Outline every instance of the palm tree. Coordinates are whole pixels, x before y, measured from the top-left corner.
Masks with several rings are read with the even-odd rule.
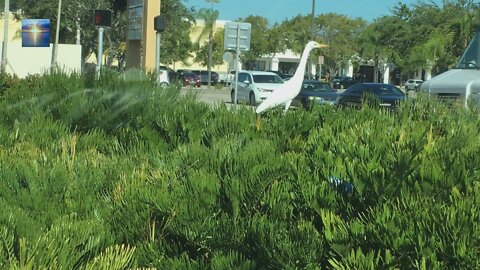
[[[446,31],[440,31],[436,29],[431,33],[429,38],[423,45],[421,50],[426,61],[426,69],[429,74],[436,65],[438,60],[440,56],[444,54],[446,50],[448,45],[450,44],[453,39],[453,33]]]
[[[197,44],[199,44],[200,40],[208,34],[208,88],[212,87],[211,86],[211,76],[212,54],[212,50],[213,40],[215,28],[215,23],[218,18],[219,14],[218,10],[209,9],[205,9],[203,8],[198,11],[196,15],[197,19],[200,19],[204,21],[204,26],[197,40]]]

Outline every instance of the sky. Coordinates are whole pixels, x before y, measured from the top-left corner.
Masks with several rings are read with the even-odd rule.
[[[298,15],[304,15],[311,14],[312,4],[312,0],[220,0],[220,3],[213,3],[213,8],[219,11],[219,20],[234,20],[240,18],[244,18],[250,15],[257,15],[266,17],[271,24],[289,19]],[[417,2],[417,0],[315,0],[315,14],[332,13],[344,14],[351,18],[355,18],[360,17],[368,21],[372,21],[376,18],[386,15],[391,15],[391,10],[399,1],[410,6]],[[197,10],[201,8],[211,8],[212,4],[207,2],[207,0],[183,0],[184,4],[188,7],[193,7]]]

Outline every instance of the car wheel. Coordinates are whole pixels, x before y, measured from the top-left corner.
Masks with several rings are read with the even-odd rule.
[[[311,107],[310,103],[307,99],[303,98],[301,102],[304,109],[309,110]]]
[[[251,91],[249,98],[249,103],[251,106],[255,106],[256,105],[255,94],[252,92]]]

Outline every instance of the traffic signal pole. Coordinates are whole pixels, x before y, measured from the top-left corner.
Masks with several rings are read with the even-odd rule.
[[[157,83],[161,84],[160,83],[160,62],[161,44],[161,33],[162,32],[158,31],[156,33],[156,54],[155,63],[155,67],[157,78]]]
[[[97,65],[96,70],[97,74],[97,79],[101,78],[100,77],[101,70],[103,57],[103,41],[104,31],[104,27],[98,27],[98,44],[97,61]]]

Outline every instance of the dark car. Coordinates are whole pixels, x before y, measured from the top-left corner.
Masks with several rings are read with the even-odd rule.
[[[379,83],[359,83],[350,87],[338,96],[337,101],[337,106],[342,106],[361,107],[364,99],[371,95],[375,98],[377,98],[381,107],[388,107],[392,109],[395,109],[400,101],[405,100],[406,96],[400,89],[394,86],[389,84]]]
[[[200,78],[201,84],[208,84],[208,71],[206,70],[194,70],[193,73],[197,74]],[[213,85],[217,83],[219,79],[219,75],[217,72],[211,71],[211,84]]]
[[[358,83],[354,78],[350,77],[337,77],[339,78],[335,78],[332,82],[333,82],[333,88],[336,89],[344,89],[349,87],[357,83]]]
[[[199,76],[198,77],[195,73],[183,71],[180,76],[183,86],[194,86],[199,87],[201,86],[201,82]]]
[[[336,100],[338,96],[334,89],[333,89],[326,83],[315,80],[304,80],[302,86],[300,93],[295,98],[292,102],[295,106],[302,106],[307,109],[310,108],[313,103],[322,104],[335,105]]]

